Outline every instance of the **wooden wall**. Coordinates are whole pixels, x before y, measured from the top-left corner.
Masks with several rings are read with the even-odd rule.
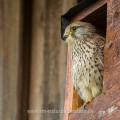
[[[61,41],[60,36],[60,15],[73,6],[76,2],[73,0],[69,1],[63,0],[31,0],[0,0],[0,119],[3,120],[27,120],[25,119],[34,120],[47,119],[51,120],[62,119],[62,114],[27,114],[26,110],[31,109],[35,110],[46,109],[63,109],[64,100],[65,80],[66,74],[65,76],[66,68],[66,47],[65,43]]]
[[[22,47],[21,42],[22,44],[21,27],[21,23],[22,19],[20,13],[20,1],[18,0],[11,0],[11,2],[8,0],[0,0],[0,119],[3,120],[16,120],[18,116],[20,108],[19,106],[20,102],[19,96],[21,91],[20,91],[22,86],[21,85],[22,74],[21,73],[22,68],[21,64],[22,60],[21,55],[22,55],[21,51]]]

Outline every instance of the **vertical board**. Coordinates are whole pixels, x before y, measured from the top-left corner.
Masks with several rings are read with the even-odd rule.
[[[30,90],[30,94],[29,109],[35,111],[33,110],[38,110],[38,112],[42,111],[40,110],[45,110],[46,113],[40,114],[40,113],[28,113],[29,117],[29,120],[53,120],[62,119],[63,114],[60,113],[59,110],[63,110],[64,102],[65,81],[66,67],[66,44],[63,42],[61,42],[60,35],[60,19],[61,13],[66,11],[67,9],[75,4],[75,0],[70,1],[62,0],[49,0],[51,1],[43,0],[34,0],[33,5],[33,13],[32,26],[33,30],[32,35],[32,51],[31,60],[32,58],[31,65],[31,73]],[[52,112],[54,113],[47,113],[47,110],[57,110],[58,113]]]
[[[104,65],[105,65],[104,69],[105,67],[104,82],[104,91],[109,89],[115,85],[118,84],[120,84],[120,10],[119,5],[120,7],[120,1],[118,0],[109,0],[107,6],[108,6],[107,9],[108,12],[107,17],[107,34],[106,38],[107,37],[105,49],[105,60]]]
[[[20,46],[21,42],[21,38],[20,33],[21,26],[20,4],[20,0],[10,0],[12,1],[6,0],[0,0],[0,119],[3,120],[19,120],[18,116],[20,116],[19,105],[20,101],[18,98],[18,93],[20,89],[18,91],[18,81],[21,81],[21,61],[20,56],[21,50]]]

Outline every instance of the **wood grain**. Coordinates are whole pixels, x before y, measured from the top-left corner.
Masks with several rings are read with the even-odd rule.
[[[107,20],[107,39],[105,49],[105,66],[104,83],[104,91],[105,91],[113,86],[113,85],[120,84],[120,76],[119,78],[120,74],[120,21],[119,23],[120,17],[120,8],[119,10],[120,1],[118,0],[111,0],[109,1],[108,2],[108,10],[107,17],[108,15]]]
[[[71,73],[71,60],[70,49],[70,45],[68,45],[68,49],[67,60],[67,71],[66,76],[67,74],[66,78],[66,82],[65,97],[64,110],[65,114],[64,115],[64,120],[68,120],[69,118],[69,114],[70,114],[72,110],[76,110],[82,105],[82,101],[77,93],[77,92],[74,87],[73,84]]]
[[[63,114],[34,114],[36,113],[30,114],[26,114],[28,109],[37,110],[54,110],[54,109],[58,110],[62,109],[63,111],[64,101],[65,80],[66,66],[66,47],[65,43],[61,41],[60,36],[60,17],[63,12],[77,2],[74,0],[69,1],[63,0],[57,0],[59,1],[51,0],[50,1],[44,0],[10,0],[12,1],[6,0],[0,0],[0,120],[28,120],[26,119],[35,120],[47,120],[62,119]]]
[[[70,51],[70,47],[68,44],[68,48],[67,61],[67,69],[66,76],[67,74],[66,79],[66,83],[65,96],[64,111],[68,111],[68,113],[65,113],[64,116],[64,120],[68,120],[69,115],[69,111],[72,110],[72,106],[73,96],[73,89],[74,91],[73,83],[71,75],[71,66]]]
[[[21,22],[22,21],[20,7],[20,0],[11,0],[9,3],[9,0],[1,0],[0,3],[0,119],[3,120],[20,120],[21,118],[21,114],[20,110],[22,109],[22,110],[26,108],[27,107],[23,105],[22,108],[20,107],[21,99],[21,98],[17,96],[21,95],[22,88],[23,89],[24,89],[22,85],[22,87],[18,87],[21,86],[22,76],[21,72],[22,68],[21,49],[22,48],[21,43],[22,43],[21,34],[22,25]],[[24,98],[23,104],[26,100]],[[24,117],[23,120],[25,120]]]
[[[120,111],[119,107],[120,109],[120,93],[119,95],[120,90],[120,86],[116,85],[110,89],[103,94],[102,94],[93,100],[92,103],[88,104],[86,108],[87,109],[80,108],[76,111],[69,115],[70,119],[68,120],[119,120],[120,118],[119,113]]]
[[[99,0],[94,3],[90,5],[86,8],[81,11],[80,12],[79,14],[75,16],[72,20],[73,22],[76,21],[84,19],[84,18],[94,12],[101,7],[106,4],[106,0]]]
[[[44,34],[45,28],[44,26],[45,22],[45,14],[43,14],[43,11],[46,12],[45,9],[45,1],[39,0],[41,1],[35,0],[33,6],[33,10],[32,27],[32,33],[31,56],[31,62],[30,79],[31,77],[30,84],[29,102],[29,110],[38,110],[42,109],[43,102],[44,98],[43,99],[44,81],[44,46],[45,38]],[[30,114],[29,112],[28,117],[29,115],[29,120],[38,120],[42,119],[42,114]]]
[[[66,51],[67,46],[66,45],[60,38],[60,19],[61,13],[66,11],[65,10],[74,5],[75,4],[75,0],[67,1],[63,0],[59,0],[55,1],[56,0],[50,0],[49,2],[46,0],[34,0],[33,4],[33,8],[32,31],[32,44],[31,67],[31,71],[30,90],[30,94],[29,109],[34,110],[46,110],[44,111],[51,110],[63,110],[64,104],[64,95],[65,87],[66,67]],[[29,120],[56,120],[63,119],[63,114],[51,113],[38,114],[40,113],[36,114],[28,114],[29,116]]]

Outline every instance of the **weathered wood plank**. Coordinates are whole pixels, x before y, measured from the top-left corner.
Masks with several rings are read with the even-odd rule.
[[[73,96],[73,92],[74,88],[73,90],[73,84],[71,74],[71,66],[70,53],[70,49],[68,45],[68,50],[67,63],[67,67],[66,78],[66,82],[65,97],[64,110],[70,112],[68,111],[72,110],[72,106]],[[64,116],[64,120],[68,120],[69,114],[70,113],[65,113]]]
[[[70,51],[70,47],[68,44],[68,50],[67,65],[67,71],[66,76],[67,74],[66,79],[66,84],[65,97],[64,112],[65,110],[64,119],[65,120],[69,120],[69,115],[71,112],[71,110],[75,110],[79,108],[82,103],[82,101],[75,90],[73,84],[71,73],[71,58]]]
[[[67,47],[64,42],[63,44],[60,39],[60,19],[61,13],[63,13],[71,6],[75,3],[75,0],[69,1],[64,0],[60,0],[54,1],[56,0],[50,0],[49,2],[46,0],[34,0],[33,9],[33,21],[32,48],[32,52],[31,71],[30,92],[30,96],[29,109],[36,110],[63,110],[64,102],[65,79],[66,69],[66,47]],[[49,113],[43,114],[36,114],[32,113],[34,114],[29,114],[29,119],[32,120],[52,120],[63,119],[63,114],[58,114],[54,113],[50,114]]]
[[[31,58],[31,70],[30,79],[31,77],[30,85],[29,102],[29,110],[42,110],[42,107],[44,99],[43,95],[44,93],[44,63],[44,46],[45,38],[44,34],[45,30],[45,16],[46,18],[45,11],[46,13],[45,6],[45,1],[41,0],[34,0],[33,7],[33,15],[32,22],[33,20],[32,27],[32,35]],[[29,113],[29,120],[38,120],[42,119],[42,115],[44,115],[45,114],[41,114]]]
[[[77,16],[74,17],[72,21],[76,21],[81,20],[95,11],[101,7],[106,4],[106,0],[99,0],[97,1],[86,8],[81,11],[80,12]]]
[[[18,90],[18,81],[21,81],[21,66],[19,66],[21,63],[21,58],[20,60],[21,53],[20,55],[21,51],[20,44],[22,39],[21,38],[20,33],[21,25],[20,0],[10,0],[12,1],[6,0],[1,0],[0,3],[0,119],[3,120],[19,120],[18,116],[20,116],[20,109],[19,105],[20,101],[18,98],[18,91],[21,90],[21,89]],[[23,107],[24,109],[24,106]]]
[[[29,109],[38,110],[46,109],[44,110],[51,109],[49,110],[57,109],[55,110],[63,109],[64,99],[65,80],[66,58],[66,48],[65,44],[61,42],[59,34],[60,34],[60,14],[77,2],[74,0],[70,1],[62,0],[55,1],[55,0],[46,1],[42,0],[27,0],[23,1],[17,0],[1,0],[0,3],[0,120],[26,120],[27,116],[26,114],[28,107],[28,102],[29,82],[30,80],[30,94]],[[62,114],[58,114],[28,114],[30,120],[40,120],[41,115],[42,115],[43,119],[62,119]],[[30,52],[31,47],[32,47],[32,55]],[[31,45],[31,38],[32,40],[32,46]],[[29,73],[31,68],[31,74]]]
[[[117,85],[113,87],[112,88],[105,92],[105,94],[102,94],[96,98],[89,104],[86,106],[86,110],[82,109],[84,108],[79,108],[75,113],[74,111],[71,115],[70,113],[70,120],[107,120],[105,119],[110,120],[119,120],[120,118],[119,114],[120,110],[119,108],[120,106],[120,93],[119,95],[120,90],[120,86]]]
[[[120,11],[119,7],[120,5],[120,1],[118,0],[111,0],[107,3],[108,8],[107,11],[108,9],[107,22],[107,34],[106,38],[107,37],[105,49],[105,63],[104,61],[105,66],[104,83],[104,90],[106,90],[110,88],[114,85],[116,84],[120,84],[120,21],[119,23],[120,19]]]

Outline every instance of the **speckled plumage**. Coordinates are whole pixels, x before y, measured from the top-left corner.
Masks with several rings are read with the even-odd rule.
[[[95,27],[89,23],[77,21],[77,22],[71,24],[67,27],[65,31],[64,36],[66,38],[66,42],[70,45],[71,51],[72,72],[72,77],[74,85],[78,92],[78,93],[82,99],[86,102],[86,101],[90,101],[95,97],[99,95],[102,91],[103,75],[103,53],[105,42],[105,38],[104,38],[97,34],[96,33]]]

